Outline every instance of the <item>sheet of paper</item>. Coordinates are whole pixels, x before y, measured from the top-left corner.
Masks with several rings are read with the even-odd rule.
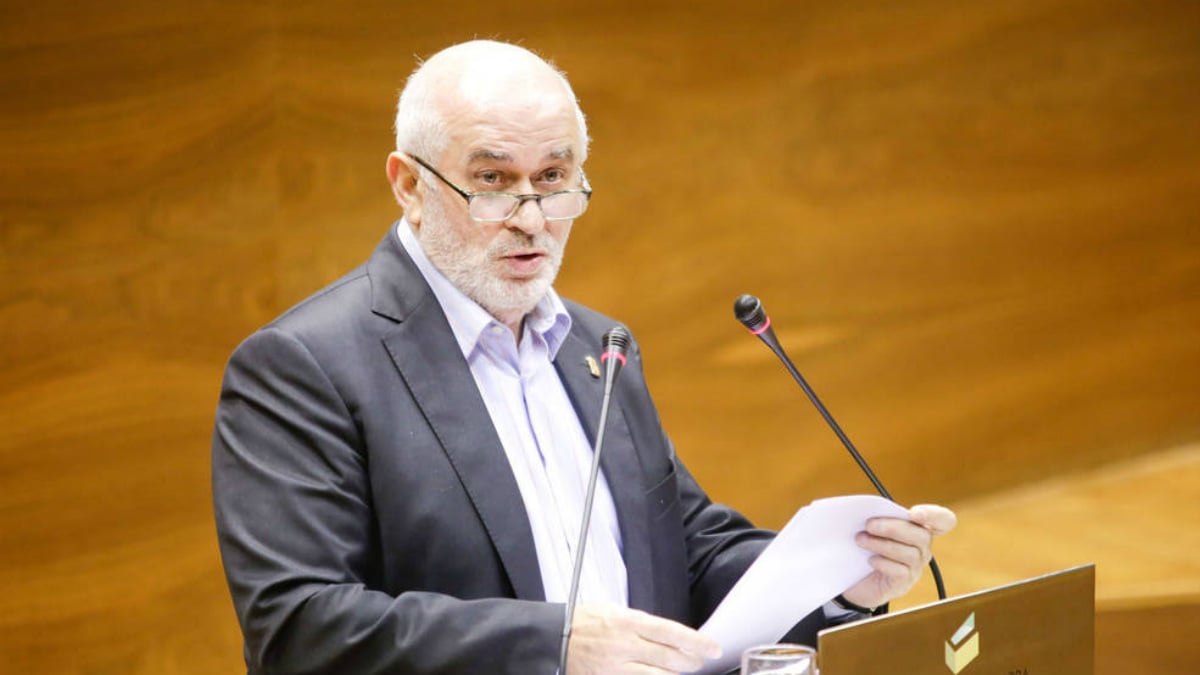
[[[880,516],[908,518],[907,510],[879,496],[858,495],[817,500],[798,511],[736,584],[700,630],[723,646],[723,656],[706,664],[698,675],[717,675],[738,667],[741,654],[747,647],[777,642],[799,620],[873,571],[867,562],[871,554],[857,546],[854,540],[856,533],[863,530],[868,518]]]

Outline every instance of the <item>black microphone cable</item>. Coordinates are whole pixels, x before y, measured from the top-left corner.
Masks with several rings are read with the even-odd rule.
[[[895,501],[813,390],[788,357],[775,335],[770,319],[758,298],[752,295],[744,294],[735,301],[734,312],[737,319],[752,333],[768,346],[786,368],[874,486],[880,495],[891,501]],[[932,555],[929,564],[936,587],[939,600],[946,600],[946,593],[940,568]]]

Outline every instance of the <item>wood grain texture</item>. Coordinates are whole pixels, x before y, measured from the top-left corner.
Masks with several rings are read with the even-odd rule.
[[[1200,624],[1200,602],[1186,603],[1098,612],[1096,623],[1096,675],[1123,675],[1129,673],[1148,673],[1182,675],[1195,672],[1200,660],[1200,643],[1195,640],[1195,627]]]
[[[1160,604],[1175,598],[1200,602],[1200,534],[1195,526],[1200,514],[1200,445],[1191,445],[1115,463],[1101,469],[1062,476],[984,497],[959,501],[956,506],[963,523],[954,536],[946,539],[938,552],[944,567],[955,570],[954,593],[966,593],[1087,563],[1097,564],[1097,607],[1116,610],[1131,604]]]
[[[1051,499],[1000,519],[979,505],[1051,479],[1070,484],[1200,439],[1200,6],[1186,0],[1116,0],[697,3],[494,7],[473,0],[434,6],[390,2],[0,2],[0,609],[0,673],[236,673],[241,669],[239,633],[221,575],[208,495],[208,441],[224,359],[243,336],[365,258],[398,213],[382,177],[395,94],[416,58],[473,35],[517,41],[553,58],[569,75],[590,118],[594,206],[575,228],[559,289],[626,322],[644,347],[650,383],[679,452],[716,497],[775,527],[809,499],[869,488],[777,364],[732,320],[731,301],[743,291],[761,295],[793,357],[899,499],[963,505],[962,549],[947,541],[950,588],[1017,579],[1031,566],[1102,556],[1100,593],[1131,614],[1162,606],[1165,585],[1194,578],[1193,542],[1170,534],[1176,501],[1198,492],[1191,469],[1086,499]],[[1116,498],[1144,555],[1122,558],[1095,511]]]

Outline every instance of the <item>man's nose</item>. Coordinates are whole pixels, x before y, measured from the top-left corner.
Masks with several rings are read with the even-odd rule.
[[[536,234],[544,229],[546,220],[537,199],[526,199],[519,204],[515,212],[506,222],[507,226],[529,234]]]

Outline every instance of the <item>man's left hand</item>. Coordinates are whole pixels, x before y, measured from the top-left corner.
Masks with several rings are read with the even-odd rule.
[[[909,512],[911,520],[896,518],[872,518],[867,521],[866,531],[857,533],[856,544],[875,554],[868,560],[874,571],[842,594],[849,602],[865,607],[877,607],[905,594],[915,585],[932,556],[932,538],[948,533],[956,526],[957,518],[953,512],[943,506],[923,504],[912,507]]]

